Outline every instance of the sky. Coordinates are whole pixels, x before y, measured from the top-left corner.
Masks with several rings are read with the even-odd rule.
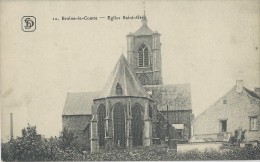
[[[62,122],[61,117],[67,93],[72,92],[84,92],[101,90],[122,52],[126,57],[126,35],[130,32],[135,32],[141,25],[141,20],[108,20],[106,16],[142,16],[144,8],[142,1],[57,1],[53,2],[45,1],[0,1],[0,23],[1,84],[1,139],[6,140],[10,135],[9,113],[14,113],[14,136],[20,136],[22,128],[26,127],[28,123],[36,125],[38,133],[42,134],[46,137],[57,136],[62,129]],[[259,1],[220,1],[215,0],[203,1],[179,1],[146,1],[145,8],[149,28],[154,31],[158,31],[161,35],[162,76],[164,84],[177,84],[190,83],[191,89],[193,113],[197,116],[232,88],[238,79],[243,79],[245,87],[252,89],[260,86],[259,39]],[[36,16],[36,30],[32,32],[23,32],[21,28],[21,20],[23,16]],[[96,16],[99,20],[71,21],[62,21],[61,16]],[[59,21],[54,21],[53,18],[59,18]],[[105,17],[103,20],[98,17]]]

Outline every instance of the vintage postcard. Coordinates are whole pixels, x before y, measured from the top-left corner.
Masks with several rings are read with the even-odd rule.
[[[49,0],[33,1],[29,0],[19,1],[14,0],[8,1],[0,0],[0,29],[1,117],[1,161],[141,161],[240,160],[260,160],[260,57],[259,53],[260,33],[260,0],[172,0],[153,1],[115,0],[103,1],[83,0],[73,1],[67,0],[47,1]]]

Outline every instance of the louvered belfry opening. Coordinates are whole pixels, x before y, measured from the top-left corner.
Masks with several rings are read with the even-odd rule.
[[[136,106],[132,107],[132,118],[133,118],[132,122],[132,126],[133,140],[133,146],[137,146],[142,145],[142,128],[141,111],[141,107],[138,105],[134,105]]]
[[[114,107],[113,113],[114,125],[114,141],[115,145],[119,145],[124,147],[125,145],[125,116],[123,106],[124,105],[118,104]]]
[[[105,146],[105,124],[106,110],[104,105],[102,105],[99,107],[98,118],[98,132],[99,142],[99,146]]]

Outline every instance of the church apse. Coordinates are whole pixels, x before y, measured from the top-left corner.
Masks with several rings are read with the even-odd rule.
[[[137,79],[135,74],[133,73],[126,60],[124,56],[122,55],[116,65],[108,80],[103,89],[100,93],[98,97],[93,100],[93,104],[92,113],[94,117],[91,123],[91,132],[91,145],[93,146],[92,153],[104,147],[110,147],[111,145],[115,145],[123,147],[142,146],[150,146],[152,143],[152,122],[149,115],[149,105],[154,105],[152,100],[149,95],[144,88]]]

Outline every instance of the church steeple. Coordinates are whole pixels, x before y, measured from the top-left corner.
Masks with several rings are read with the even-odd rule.
[[[155,33],[148,27],[147,23],[148,21],[144,10],[144,14],[141,21],[142,22],[142,26],[133,34],[136,36],[147,35],[151,35]]]
[[[145,12],[145,8],[144,10],[144,14],[143,17],[141,21],[144,27],[144,25],[147,25],[148,20],[147,20]]]
[[[127,36],[127,58],[130,66],[134,73],[135,73],[137,77],[143,85],[155,85],[162,84],[162,78],[161,55],[161,51],[160,34],[157,32],[152,31],[148,26],[147,23],[148,22],[145,11],[145,6],[144,9],[144,14],[141,21],[142,25],[137,31],[133,33],[129,33]]]

